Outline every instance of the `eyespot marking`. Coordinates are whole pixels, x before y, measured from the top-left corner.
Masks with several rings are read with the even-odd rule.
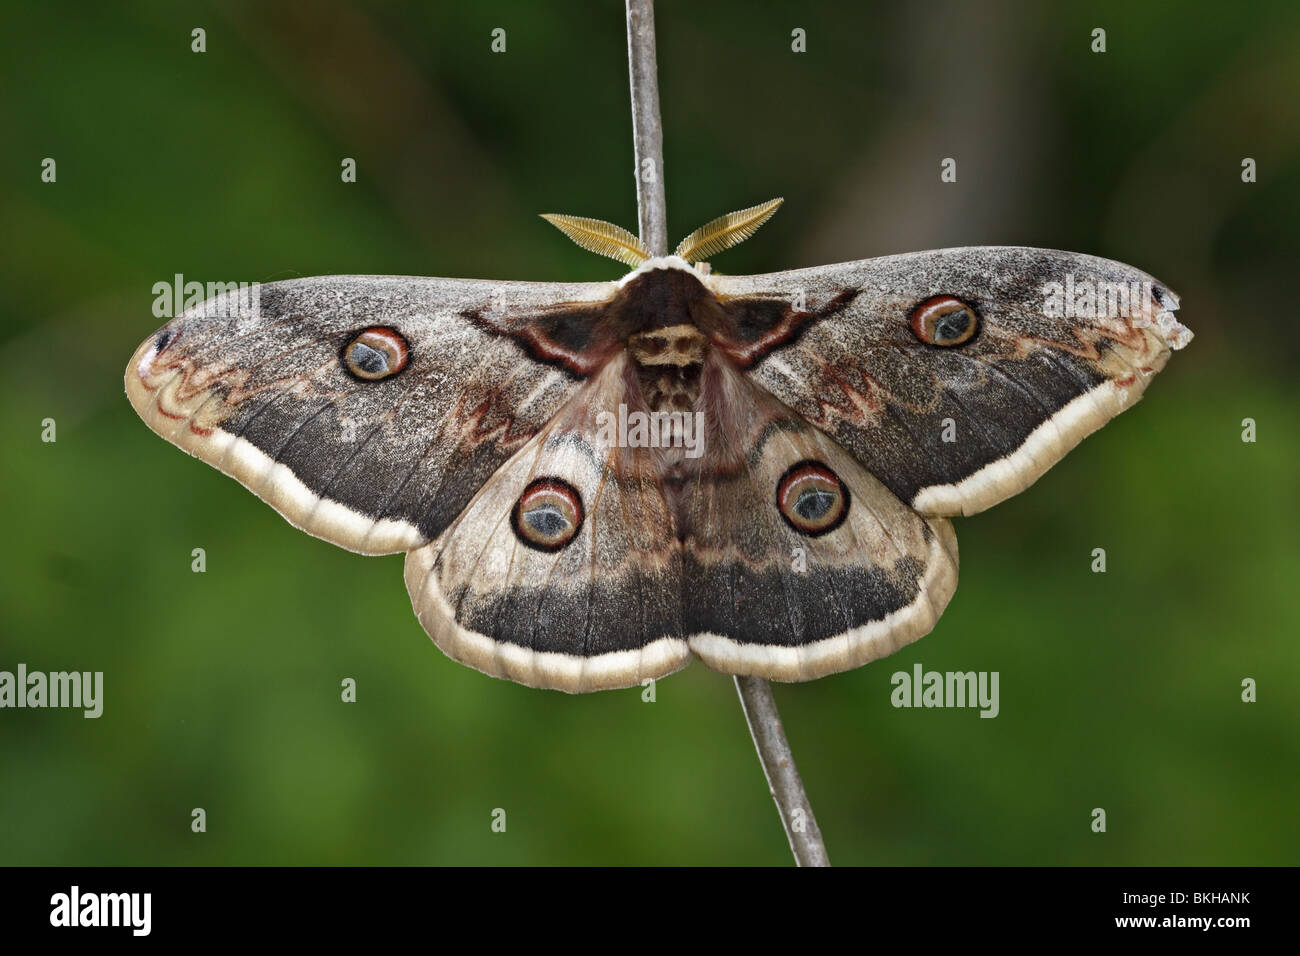
[[[787,470],[777,484],[776,505],[786,523],[797,532],[808,537],[816,537],[829,533],[841,525],[847,516],[850,505],[850,495],[846,485],[833,471],[820,462],[807,460],[797,463]]]
[[[914,335],[925,344],[942,347],[953,347],[967,343],[978,333],[981,324],[979,315],[973,306],[954,296],[948,295],[938,295],[929,298],[918,304],[912,311],[909,318],[909,325]]]
[[[557,478],[534,479],[524,490],[512,511],[511,522],[517,538],[528,547],[545,552],[555,552],[568,545],[576,536],[582,525],[585,516],[580,495],[573,486]]]
[[[405,338],[394,329],[384,326],[366,328],[347,341],[340,352],[340,364],[351,376],[361,381],[378,381],[396,375],[407,366],[409,359],[409,347]]]

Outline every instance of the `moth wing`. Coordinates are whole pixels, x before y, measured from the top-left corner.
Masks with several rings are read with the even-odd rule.
[[[958,565],[956,535],[946,518],[924,518],[909,508],[829,437],[737,375],[719,406],[734,409],[737,418],[710,434],[703,465],[687,488],[684,503],[683,628],[692,651],[714,670],[784,681],[803,681],[850,669],[891,653],[931,631],[956,588]],[[820,520],[829,522],[825,530],[801,531],[787,519],[800,488],[800,475],[820,469],[842,482],[843,512],[837,521],[829,510]]]
[[[627,358],[619,355],[579,391],[553,420],[492,477],[440,537],[406,556],[405,580],[415,611],[427,633],[449,657],[489,674],[534,687],[557,689],[573,693],[632,686],[670,673],[688,664],[691,652],[680,634],[681,553],[650,448],[621,448],[600,436],[600,411],[619,407]],[[562,484],[580,500],[581,512],[572,538],[556,550],[541,550],[522,541],[517,504],[527,489]]]
[[[1179,298],[1151,276],[1125,264],[1074,253],[1015,247],[980,247],[940,250],[750,277],[711,276],[710,287],[741,320],[723,345],[757,383],[839,443],[903,501],[927,515],[973,514],[1023,490],[1090,433],[1138,400],[1152,377],[1191,335],[1173,317]],[[964,345],[945,347],[924,343],[912,330],[909,318],[918,305],[938,296],[952,296],[975,308],[978,330]],[[1092,303],[1099,316],[1073,317],[1086,288],[1103,291]],[[1053,295],[1059,293],[1062,315],[1053,316]]]
[[[539,357],[551,343],[543,333],[555,323],[578,326],[614,291],[612,283],[555,284],[374,276],[327,276],[254,286],[254,295],[225,292],[171,320],[138,347],[125,372],[126,393],[140,417],[161,436],[240,481],[300,529],[354,551],[376,554],[407,550],[437,536],[490,476],[525,445],[578,388],[585,372]],[[408,346],[402,370],[376,381],[349,373],[343,351],[359,333],[378,326],[398,333]]]

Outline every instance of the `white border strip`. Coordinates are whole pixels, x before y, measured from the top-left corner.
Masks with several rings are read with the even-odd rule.
[[[287,465],[277,462],[250,441],[210,425],[206,436],[191,429],[195,414],[209,402],[210,393],[198,393],[184,403],[176,403],[178,419],[162,412],[162,405],[183,381],[180,372],[154,389],[143,384],[151,369],[153,336],[140,346],[128,365],[125,380],[126,394],[142,420],[155,432],[178,447],[236,479],[302,531],[358,553],[376,555],[408,551],[428,541],[414,524],[396,519],[375,519],[313,492]]]
[[[1119,386],[1112,380],[1108,380],[1073,399],[1033,430],[1015,451],[984,466],[963,480],[953,484],[928,486],[918,491],[910,505],[924,515],[956,516],[976,514],[1026,489],[1086,437],[1139,399],[1146,383],[1136,381],[1127,388]]]
[[[927,522],[934,532],[930,545],[926,574],[912,603],[889,614],[885,617],[816,642],[794,646],[747,643],[712,633],[698,634],[689,637],[690,649],[712,669],[731,674],[752,675],[785,682],[806,681],[855,668],[892,653],[931,632],[955,591],[958,574],[956,563],[957,541],[951,523],[943,519],[932,519]]]
[[[686,666],[692,658],[687,641],[673,637],[662,637],[640,648],[590,656],[541,651],[499,641],[460,626],[437,581],[433,566],[442,544],[440,540],[408,553],[403,574],[416,616],[433,641],[450,658],[491,676],[511,680],[531,687],[577,693],[637,686],[644,680],[661,678]]]

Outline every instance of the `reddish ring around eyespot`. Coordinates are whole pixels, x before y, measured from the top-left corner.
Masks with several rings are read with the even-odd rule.
[[[776,505],[786,523],[797,532],[808,537],[818,537],[839,528],[847,516],[851,501],[847,485],[832,471],[819,461],[805,460],[795,464],[784,473],[777,486]]]
[[[363,381],[377,381],[396,375],[408,365],[409,349],[406,339],[393,328],[382,326],[368,328],[355,335],[345,343],[340,353],[341,364],[353,377]]]
[[[912,311],[909,318],[909,325],[914,335],[925,344],[942,347],[951,347],[967,343],[975,336],[981,325],[979,313],[968,303],[952,295],[937,295],[929,298],[918,304]]]
[[[574,487],[559,478],[537,478],[524,489],[511,513],[511,525],[518,539],[527,546],[539,551],[554,552],[566,546],[576,537],[585,517],[581,497]]]

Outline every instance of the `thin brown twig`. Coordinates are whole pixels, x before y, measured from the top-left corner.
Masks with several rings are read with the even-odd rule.
[[[786,736],[770,683],[763,678],[736,675],[735,683],[753,740],[797,865],[802,866],[830,866],[822,835],[807,796]]]
[[[663,141],[658,90],[653,0],[626,0],[629,61],[640,239],[653,256],[667,255],[668,246],[663,161]]]
[[[668,247],[662,146],[663,142],[657,76],[653,0],[626,0],[629,59],[640,239],[654,256],[666,255]],[[830,866],[824,842],[798,772],[769,682],[761,678],[737,675],[735,683],[761,765],[780,816],[796,862],[800,866]]]

